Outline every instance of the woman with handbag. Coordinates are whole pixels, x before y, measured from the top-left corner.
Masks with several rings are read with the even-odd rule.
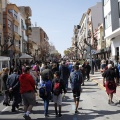
[[[116,93],[116,88],[118,84],[116,77],[116,73],[115,72],[112,68],[112,64],[108,64],[108,69],[104,72],[102,76],[103,76],[103,85],[106,89],[106,91],[108,95],[108,104],[112,104],[115,102],[112,101],[113,97],[113,93]]]

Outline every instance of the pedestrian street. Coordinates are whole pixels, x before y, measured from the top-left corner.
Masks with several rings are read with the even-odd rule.
[[[82,87],[82,91],[80,99],[79,108],[79,113],[74,115],[75,109],[74,103],[72,95],[73,97],[73,95],[70,88],[65,96],[63,96],[62,112],[63,116],[60,118],[56,118],[55,115],[53,102],[50,102],[49,111],[49,118],[44,118],[44,110],[43,103],[42,99],[37,96],[37,100],[38,104],[34,107],[32,112],[30,115],[32,119],[33,120],[45,120],[49,119],[52,120],[56,119],[67,120],[67,119],[72,120],[111,120],[116,119],[114,120],[119,120],[120,112],[120,105],[112,105],[112,106],[108,104],[107,96],[104,90],[99,87],[96,83],[90,81],[86,81],[85,84],[86,85]],[[24,120],[23,115],[23,109],[21,105],[19,111],[16,112],[18,113],[12,113],[11,110],[11,106],[8,106],[6,107],[2,105],[2,101],[1,100],[0,107],[0,120]],[[113,101],[116,103],[117,101],[114,97]]]

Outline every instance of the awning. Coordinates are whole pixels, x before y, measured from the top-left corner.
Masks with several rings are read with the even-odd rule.
[[[25,53],[23,55],[18,58],[20,59],[33,59],[33,57]]]
[[[2,56],[0,56],[0,61],[10,61],[10,57]]]

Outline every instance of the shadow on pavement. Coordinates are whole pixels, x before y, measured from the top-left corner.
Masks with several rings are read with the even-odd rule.
[[[4,97],[5,96],[0,96],[0,103],[3,101]]]
[[[86,91],[82,91],[82,93],[88,93],[95,92],[97,91],[92,91],[84,90]]]
[[[115,114],[119,114],[120,112],[120,110],[114,111],[104,110],[98,111],[100,110],[85,109],[83,109],[77,114],[72,113],[68,114],[64,114],[68,112],[69,111],[62,111],[63,115],[61,118],[58,118],[62,120],[91,120],[95,119],[95,120],[99,118],[100,117],[102,117],[107,116],[106,119],[110,119],[110,115],[111,116]],[[42,119],[46,120],[50,119],[50,120],[59,119],[57,118],[53,115],[55,115],[54,110],[51,110],[50,112],[49,110],[50,116],[49,118],[41,118],[31,119],[34,120],[44,120]],[[24,120],[24,117],[23,119],[19,119],[7,118],[0,118],[0,120]],[[86,113],[83,112],[86,111],[90,111]],[[101,118],[104,119],[105,119],[105,118]]]
[[[93,89],[97,90],[101,88],[92,88],[86,87],[82,87],[83,91],[85,89]],[[85,86],[86,86],[86,85],[85,84]]]
[[[84,86],[98,86],[98,83],[94,83],[96,84],[87,84]]]

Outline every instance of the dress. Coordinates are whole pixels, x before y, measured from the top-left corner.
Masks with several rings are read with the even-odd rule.
[[[103,76],[106,80],[106,81],[105,85],[107,94],[117,93],[116,92],[116,85],[115,81],[116,75],[115,71],[111,69],[106,70],[103,74]]]

